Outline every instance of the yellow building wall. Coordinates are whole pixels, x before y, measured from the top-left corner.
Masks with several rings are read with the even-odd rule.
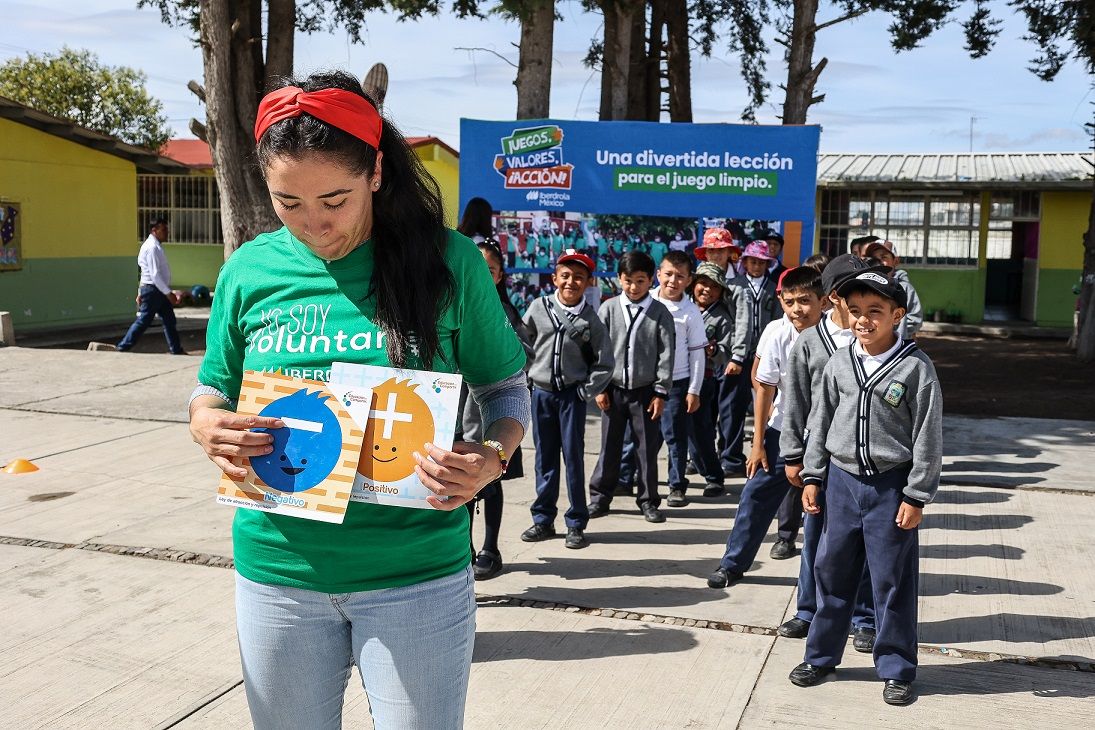
[[[1091,204],[1092,192],[1047,192],[1042,194],[1039,236],[1039,268],[1050,269],[1081,269],[1083,256],[1083,235],[1087,228]]]
[[[18,336],[19,331],[114,320],[133,316],[137,274],[136,257],[140,244],[135,235],[137,215],[136,166],[131,162],[10,120],[0,119],[0,201],[20,203],[21,270],[0,273],[0,310],[11,311]]]
[[[445,214],[446,225],[454,229],[459,222],[460,213],[458,209],[459,201],[459,158],[440,145],[434,144],[425,144],[415,148],[416,153],[426,169],[437,182],[441,189]]]

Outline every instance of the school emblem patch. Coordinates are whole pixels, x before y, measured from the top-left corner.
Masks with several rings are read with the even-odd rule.
[[[893,407],[897,407],[901,404],[906,392],[906,385],[897,381],[892,381],[888,386],[883,397],[884,401]]]

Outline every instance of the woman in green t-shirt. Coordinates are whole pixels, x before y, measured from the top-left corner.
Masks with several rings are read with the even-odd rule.
[[[501,476],[529,421],[529,398],[522,369],[526,356],[505,315],[483,258],[470,240],[444,227],[440,191],[397,130],[382,118],[352,75],[328,72],[276,90],[261,100],[256,123],[257,154],[274,208],[285,227],[247,242],[225,263],[218,280],[198,386],[190,402],[190,431],[212,460],[229,475],[241,474],[228,458],[270,453],[271,435],[247,429],[283,427],[279,420],[232,414],[244,370],[279,370],[289,375],[325,379],[333,361],[461,373],[483,412],[484,440],[415,454],[417,475],[434,493],[431,510],[351,502],[342,525],[250,510],[237,510],[233,526],[237,625],[246,692],[254,727],[339,728],[344,691],[353,665],[359,666],[376,728],[461,727],[474,639],[475,609],[466,505],[482,487]]]

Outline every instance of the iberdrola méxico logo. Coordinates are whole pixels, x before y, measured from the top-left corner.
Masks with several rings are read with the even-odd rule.
[[[545,188],[570,189],[573,175],[573,165],[563,162],[563,130],[554,124],[531,128],[514,130],[512,134],[501,139],[502,154],[496,155],[494,165],[497,172],[503,176],[505,189]]]

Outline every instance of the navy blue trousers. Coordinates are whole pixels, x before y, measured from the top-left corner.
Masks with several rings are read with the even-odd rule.
[[[825,490],[818,492],[818,502],[823,511],[820,515],[806,514],[804,518],[803,535],[803,543],[800,555],[800,566],[796,617],[812,623],[818,605],[817,588],[814,569],[824,522]],[[863,574],[861,578],[853,611],[852,622],[853,627],[875,629],[875,611],[868,567],[864,564]],[[801,490],[795,490],[796,494],[801,498]]]
[[[734,522],[720,566],[732,573],[744,573],[749,569],[781,505],[792,486],[786,478],[783,460],[779,453],[780,431],[770,427],[765,430],[764,441],[769,470],[759,469],[747,482],[740,498]]]
[[[796,489],[791,489],[777,511],[778,525],[778,537],[789,542],[795,542],[802,524],[803,509],[801,502],[801,493]]]
[[[657,422],[651,420],[646,410],[654,394],[653,385],[627,390],[611,385],[607,391],[611,404],[608,411],[602,413],[601,430],[601,451],[590,482],[590,499],[592,503],[609,505],[619,482],[621,463],[621,454],[624,444],[625,424],[630,424],[636,449],[638,463],[636,501],[640,508],[648,502],[657,508],[660,504],[657,476],[657,457],[661,444],[661,433]]]
[[[818,608],[810,627],[804,661],[816,666],[831,667],[840,664],[846,645],[856,596],[865,563],[869,566],[877,620],[874,659],[877,675],[884,680],[914,681],[917,666],[918,530],[902,530],[895,522],[910,469],[906,467],[869,477],[859,477],[829,464],[823,529],[815,565],[818,597]]]
[[[533,434],[536,447],[535,467],[536,473],[536,498],[531,507],[533,521],[538,524],[552,524],[557,516],[560,485],[560,451],[565,465],[569,507],[564,515],[566,526],[585,529],[589,519],[584,474],[584,446],[586,403],[579,397],[577,385],[558,392],[549,391],[534,387],[532,391]]]
[[[139,288],[140,302],[137,317],[123,338],[116,346],[119,351],[128,351],[135,345],[145,331],[153,322],[156,316],[160,316],[169,351],[174,354],[182,353],[182,349],[177,331],[176,318],[171,304],[166,295],[161,292],[153,285],[144,285]]]
[[[689,444],[689,455],[698,472],[702,475],[707,483],[720,485],[724,484],[724,476],[716,449],[717,425],[719,413],[718,394],[720,381],[717,376],[713,375],[704,378],[701,388],[699,409],[690,415]]]
[[[726,470],[739,470],[744,468],[745,458],[743,446],[745,422],[749,406],[752,399],[751,368],[754,356],[751,354],[747,357],[741,374],[732,376],[723,375],[719,393],[720,456],[722,467]]]
[[[670,490],[687,490],[688,483],[685,471],[688,459],[688,434],[690,422],[686,401],[689,382],[688,377],[673,381],[660,421],[661,435],[667,447],[668,465],[668,482]]]

